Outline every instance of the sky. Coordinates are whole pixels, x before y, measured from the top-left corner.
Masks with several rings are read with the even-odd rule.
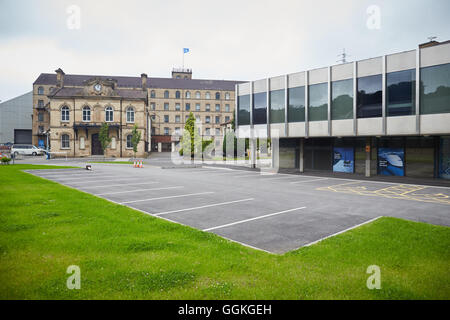
[[[33,81],[42,73],[52,73],[59,67],[67,74],[78,74],[136,76],[146,72],[150,77],[170,77],[172,67],[182,67],[183,47],[191,50],[184,57],[184,67],[193,69],[193,77],[199,79],[253,80],[337,64],[343,47],[349,55],[347,61],[359,60],[417,48],[418,44],[427,42],[429,36],[436,36],[438,41],[450,40],[450,0],[276,0],[184,0],[126,0],[0,0],[0,100],[5,101],[31,90]]]

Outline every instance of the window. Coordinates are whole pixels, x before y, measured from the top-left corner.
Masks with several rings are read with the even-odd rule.
[[[164,109],[165,111],[169,110],[169,103],[164,103]]]
[[[196,122],[201,122],[201,120],[200,116],[196,116],[196,118],[195,116]]]
[[[208,137],[210,134],[210,128],[205,128],[205,133]]]
[[[175,110],[180,111],[181,108],[179,103],[177,103],[175,107]]]
[[[155,110],[155,103],[152,103],[150,104],[151,110]]]
[[[218,136],[221,134],[220,128],[216,128],[215,131],[215,135]]]
[[[238,107],[237,105],[238,111],[238,125],[249,125],[250,123],[250,95],[244,95],[238,97]]]
[[[423,114],[450,113],[450,64],[445,64],[436,66],[421,68],[420,100],[420,113]]]
[[[270,91],[270,123],[284,123],[285,121],[285,96],[284,89],[280,90]]]
[[[169,135],[170,133],[170,129],[167,127],[165,127],[164,130],[164,135]]]
[[[230,117],[229,116],[225,116],[225,122],[226,122],[230,121]]]
[[[39,108],[43,108],[44,106],[44,100],[38,100],[38,106]]]
[[[175,122],[178,123],[180,122],[180,115],[176,115],[175,118]]]
[[[216,92],[215,95],[215,100],[220,100],[220,92]]]
[[[169,98],[169,91],[167,90],[165,91],[164,92],[164,98]]]
[[[220,123],[220,116],[215,116],[215,123],[218,124]]]
[[[344,80],[332,82],[332,93],[331,116],[332,120],[351,119],[353,118],[353,82],[352,78],[347,80]]]
[[[191,97],[190,91],[186,91],[185,95],[186,99],[190,99]]]
[[[156,132],[155,127],[151,127],[151,135],[156,135]]]
[[[288,122],[305,122],[305,86],[300,87],[288,88]]]
[[[131,149],[133,148],[132,141],[132,135],[127,135],[126,138],[126,147],[127,149]]]
[[[227,104],[225,106],[225,112],[230,112],[230,106],[231,105]]]
[[[43,95],[44,93],[44,88],[42,87],[38,87],[38,95]]]
[[[201,94],[198,90],[195,95],[196,95],[196,99],[201,99]]]
[[[39,134],[43,134],[44,132],[44,126],[38,126],[38,132]]]
[[[164,122],[167,123],[169,122],[169,115],[164,115]]]
[[[226,92],[225,95],[225,100],[230,100],[230,93]]]
[[[150,94],[151,99],[152,98],[155,98],[156,94],[155,95],[155,90],[152,90]]]
[[[416,74],[414,69],[397,72],[389,73],[386,76],[387,91],[386,89],[387,101],[387,116],[394,116],[411,115],[415,113],[415,78]]]
[[[211,99],[211,96],[209,92],[206,92],[205,97],[207,99]]]
[[[135,119],[135,112],[133,107],[128,107],[126,110],[126,116],[127,122],[132,123],[134,123]]]
[[[267,93],[265,92],[259,92],[261,93],[257,93],[253,94],[254,105],[253,110],[253,123],[256,124],[266,124],[267,122]]]
[[[42,112],[39,112],[38,115],[38,121],[42,122],[43,121],[45,120],[43,119],[44,117]]]
[[[206,116],[205,119],[205,123],[210,123],[211,121],[210,120],[210,116]]]
[[[86,122],[91,121],[91,111],[90,107],[86,106],[84,108],[83,106],[82,113],[82,120]],[[65,121],[69,121],[67,120],[62,120]]]
[[[189,115],[186,115],[185,117],[185,121],[186,123],[189,118]]]
[[[62,134],[61,137],[61,147],[62,149],[66,149],[70,148],[70,142],[69,135],[67,134]]]
[[[64,105],[61,109],[61,121],[65,121],[65,122],[70,120],[70,118],[69,107],[65,106]],[[83,121],[90,121],[88,120],[84,120],[84,108],[83,110]]]
[[[186,103],[185,108],[186,111],[190,111],[190,103]]]
[[[206,104],[206,111],[210,111],[210,104]]]
[[[220,112],[220,104],[216,104],[215,106],[215,110],[216,112]]]
[[[366,77],[358,78],[357,83],[358,88],[357,105],[357,117],[360,118],[382,117],[382,75],[375,75]]]
[[[309,92],[308,121],[322,121],[327,120],[328,116],[328,83],[321,83],[309,86]]]
[[[82,136],[80,138],[79,144],[79,148],[81,149],[85,149],[85,138],[86,137]]]
[[[112,107],[111,106],[107,106],[109,107],[106,107],[105,112],[105,119],[106,117],[105,121],[108,122],[113,122],[114,120],[114,112]]]
[[[176,91],[175,97],[177,98],[175,99],[180,99],[181,98],[181,94],[180,91]]]
[[[180,127],[176,127],[175,130],[175,134],[180,135],[181,131],[180,132]]]
[[[198,102],[196,105],[196,111],[200,111],[201,110],[200,105]]]

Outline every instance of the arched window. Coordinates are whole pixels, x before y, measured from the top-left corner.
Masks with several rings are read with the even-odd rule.
[[[111,106],[107,106],[109,107],[106,107],[105,112],[105,121],[108,122],[113,122],[114,120],[114,112],[112,107]]]
[[[211,99],[211,96],[209,92],[206,92],[205,97],[207,99]]]
[[[69,135],[67,134],[62,134],[61,137],[61,147],[62,149],[66,149],[70,148],[70,142]]]
[[[186,99],[190,99],[191,98],[191,94],[190,91],[186,91],[185,95]]]
[[[199,91],[197,91],[196,94],[196,99],[200,99],[201,97],[201,95]]]
[[[176,91],[176,95],[175,93],[176,99],[180,99],[181,97],[180,91]]]
[[[39,88],[38,86],[38,95],[43,95],[44,93],[44,89],[41,85]]]
[[[169,98],[169,91],[167,90],[165,91],[164,92],[164,98]]]
[[[127,135],[126,140],[126,148],[130,149],[133,148],[132,141],[132,135]]]
[[[90,121],[91,121],[91,110],[89,106],[84,106],[86,107],[83,107],[82,117],[83,121],[87,122]]]
[[[220,92],[216,92],[215,94],[215,98],[216,100],[220,100]]]
[[[155,90],[152,90],[150,94],[151,99],[152,98],[155,98],[156,94],[155,95]]]
[[[230,98],[230,94],[231,93],[227,92],[225,94],[225,100],[229,100]]]
[[[126,110],[126,121],[129,123],[133,123],[134,121],[135,115],[134,108],[132,107],[128,107]]]
[[[66,122],[70,120],[70,118],[69,107],[67,106],[63,106],[61,109],[61,121]]]

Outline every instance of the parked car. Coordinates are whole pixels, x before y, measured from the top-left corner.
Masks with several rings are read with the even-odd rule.
[[[18,154],[25,155],[30,155],[34,156],[41,155],[45,154],[46,151],[33,145],[24,145],[14,144],[11,149],[11,153],[15,156],[20,155]]]

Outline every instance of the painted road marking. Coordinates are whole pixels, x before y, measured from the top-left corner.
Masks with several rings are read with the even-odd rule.
[[[174,186],[170,187],[155,188],[145,189],[141,189],[124,191],[116,192],[103,193],[99,194],[94,194],[97,196],[110,195],[127,193],[145,191],[151,191],[164,190],[175,189],[184,188],[184,186]]]
[[[224,205],[232,204],[241,202],[250,201],[254,200],[254,198],[250,198],[246,199],[238,200],[233,201],[218,203],[207,205],[196,207],[182,209],[169,211],[157,213],[153,215],[157,216],[164,215],[172,213],[182,212],[185,211],[189,211],[206,208]]]
[[[61,177],[51,177],[51,179],[64,180],[62,181],[75,180],[91,179],[95,179],[110,178],[115,176],[113,175],[109,175],[105,176],[88,176],[76,178],[65,177],[67,178]]]
[[[143,183],[133,183],[125,184],[107,185],[90,186],[84,187],[85,186],[77,187],[76,188],[88,189],[93,188],[105,187],[103,188],[114,187],[123,186],[127,186],[132,185],[130,186],[140,185],[155,184],[160,182],[154,181],[153,182]]]
[[[225,228],[231,226],[248,222],[266,218],[282,214],[295,211],[301,210],[307,208],[305,207],[298,207],[300,208],[296,208],[282,211],[257,217],[243,220],[227,224],[214,227],[205,229],[202,230],[205,231],[210,231],[218,229]]]
[[[330,178],[317,178],[319,179],[309,180],[305,180],[290,182],[292,184],[306,183],[310,182],[321,181],[329,179]]]
[[[184,197],[200,195],[209,194],[215,193],[213,192],[200,192],[202,193],[197,193],[185,194],[181,195],[169,196],[153,198],[137,200],[122,202],[120,203],[123,204],[133,203],[140,202],[151,201],[167,199]]]

